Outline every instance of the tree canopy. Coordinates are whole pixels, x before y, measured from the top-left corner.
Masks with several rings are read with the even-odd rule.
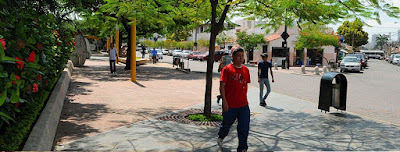
[[[296,48],[297,50],[301,50],[305,48],[310,48],[308,49],[314,48],[318,48],[322,46],[338,46],[339,42],[339,40],[338,36],[333,34],[334,33],[329,33],[327,28],[322,26],[313,25],[302,30],[301,29],[300,35],[296,43]]]
[[[345,21],[337,30],[339,35],[344,35],[344,39],[345,43],[346,43],[353,46],[353,48],[357,48],[368,43],[368,33],[364,31],[363,30],[363,24],[360,19],[357,19],[353,22]]]
[[[248,35],[246,31],[241,31],[243,32],[236,33],[237,37],[237,43],[241,46],[245,48],[247,50],[253,50],[258,44],[262,43],[266,43],[266,42],[264,38],[264,34],[252,34]]]

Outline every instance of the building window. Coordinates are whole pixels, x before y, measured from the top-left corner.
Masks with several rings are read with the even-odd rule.
[[[272,50],[272,57],[286,57],[287,51],[286,51],[281,47],[273,47]]]

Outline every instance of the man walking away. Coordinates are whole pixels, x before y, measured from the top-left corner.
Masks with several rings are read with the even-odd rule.
[[[154,47],[152,51],[152,56],[153,64],[155,64],[157,59],[157,52]]]
[[[116,70],[116,66],[115,63],[117,52],[116,53],[116,48],[114,48],[114,44],[112,43],[110,44],[109,53],[110,51],[109,55],[110,65],[110,69],[111,73],[109,74],[115,74]]]
[[[233,63],[228,65],[222,69],[220,80],[220,92],[222,97],[223,119],[219,130],[217,142],[220,147],[222,147],[223,139],[228,135],[230,128],[236,119],[238,120],[237,131],[238,133],[239,143],[237,151],[246,151],[248,148],[247,142],[249,130],[250,120],[250,110],[248,105],[247,94],[248,83],[250,83],[250,76],[249,69],[241,64],[244,60],[244,50],[241,48],[237,48],[232,52]]]
[[[270,85],[268,77],[268,69],[270,70],[272,79],[272,82],[274,82],[274,78],[272,70],[272,63],[267,61],[268,57],[268,54],[264,53],[262,55],[261,53],[262,61],[259,62],[258,67],[258,80],[260,88],[260,106],[264,106],[263,107],[267,106],[266,102],[265,101],[271,91]],[[265,94],[263,98],[263,93],[264,85],[266,86],[267,90],[266,94]]]

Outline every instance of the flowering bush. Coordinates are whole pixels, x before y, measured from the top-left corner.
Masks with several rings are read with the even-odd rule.
[[[28,102],[34,102],[32,97],[42,90],[50,90],[48,84],[48,80],[52,80],[57,79],[57,77],[64,67],[73,49],[73,32],[61,24],[59,20],[52,14],[40,14],[29,8],[15,10],[0,10],[1,15],[0,20],[0,98],[0,130],[5,124],[12,125],[12,121],[17,121],[16,114],[20,112],[21,106]]]

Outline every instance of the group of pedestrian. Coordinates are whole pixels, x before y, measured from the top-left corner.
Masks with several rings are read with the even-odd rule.
[[[248,147],[247,141],[249,132],[250,120],[250,111],[247,98],[248,84],[251,82],[250,77],[250,73],[248,68],[242,64],[244,60],[244,50],[238,46],[232,47],[232,55],[230,58],[228,53],[222,57],[218,72],[221,72],[220,81],[220,95],[218,96],[217,103],[222,98],[222,113],[223,119],[218,133],[217,144],[222,147],[224,138],[228,135],[230,128],[236,119],[238,120],[237,131],[238,133],[239,143],[237,151],[247,151]],[[268,71],[270,71],[273,83],[274,79],[272,71],[272,66],[271,62],[268,62],[268,56],[265,52],[261,55],[262,59],[258,65],[258,80],[260,87],[260,106],[267,107],[266,100],[271,90],[269,81],[268,76]],[[263,90],[265,84],[267,91],[263,97]],[[232,61],[232,63],[228,62]]]

